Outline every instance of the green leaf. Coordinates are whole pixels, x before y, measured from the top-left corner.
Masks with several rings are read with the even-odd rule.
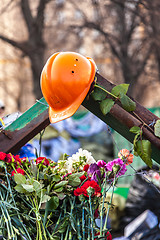
[[[51,211],[56,209],[59,205],[59,198],[56,196],[55,196],[51,197],[51,198],[46,204],[46,210]]]
[[[132,126],[134,127],[130,128],[130,132],[137,134],[141,132],[141,128],[137,126]]]
[[[85,171],[81,172],[74,173],[68,176],[68,179],[71,179],[75,177],[80,177],[84,175]]]
[[[54,189],[55,191],[55,189],[63,187],[67,185],[68,183],[68,181],[62,181],[60,182],[56,184],[55,184]]]
[[[33,185],[25,184],[21,184],[24,189],[28,192],[33,192],[34,190],[34,189]]]
[[[31,162],[31,167],[30,168],[32,175],[36,178],[38,170],[37,165],[36,165],[32,163]]]
[[[94,90],[91,94],[91,95],[95,101],[99,101],[104,100],[107,94],[106,93],[106,92],[101,89],[97,87],[94,87]]]
[[[55,235],[53,237],[52,235],[52,240],[59,240],[59,236]]]
[[[74,214],[72,214],[68,212],[67,211],[67,215],[69,216],[69,219],[71,226],[76,233],[77,231],[76,227],[77,223],[76,220],[73,215]]]
[[[111,93],[116,96],[119,97],[120,93],[125,95],[126,94],[128,90],[129,84],[122,84],[118,85],[112,88],[112,89]]]
[[[80,185],[81,181],[80,178],[83,174],[84,176],[84,170],[83,172],[79,172],[72,174],[68,176],[69,184],[70,185],[74,187]]]
[[[130,99],[127,95],[121,94],[120,95],[120,101],[122,105],[122,106],[125,110],[129,112],[134,111],[136,107],[136,103]]]
[[[58,198],[61,200],[63,200],[64,199],[66,195],[62,192],[58,193],[57,194]]]
[[[101,100],[100,107],[100,108],[103,114],[105,115],[109,112],[110,112],[111,109],[115,102],[111,99],[106,99],[102,101]]]
[[[155,125],[154,126],[154,132],[155,136],[156,136],[160,138],[160,120],[157,120]]]
[[[74,176],[70,175],[68,179],[69,179],[69,185],[73,186],[74,187],[78,186],[79,184],[80,186],[81,181],[79,177],[80,176]]]
[[[51,198],[49,195],[44,195],[42,198],[41,203],[45,203],[49,201]]]
[[[6,165],[4,161],[0,160],[0,166],[1,168],[5,168]]]
[[[57,175],[51,175],[52,179],[52,181],[57,182],[61,181],[60,180],[60,177]]]
[[[43,186],[43,185],[38,182],[39,181],[34,180],[33,185],[33,187],[36,192],[40,190]]]
[[[139,139],[140,135],[140,133],[139,133],[137,135],[136,133],[133,143],[135,149],[136,145],[136,144]]]
[[[54,192],[59,193],[63,191],[63,187],[59,187],[61,188],[54,189]]]
[[[15,173],[17,174],[14,174],[14,179],[17,185],[18,184],[25,184],[26,183],[26,179],[25,176],[19,173]]]
[[[21,184],[18,184],[15,186],[15,190],[20,193],[26,193],[26,191],[22,186]]]
[[[60,233],[64,233],[68,225],[68,219],[64,219],[66,220],[62,223],[58,229],[59,234]]]
[[[43,188],[44,189],[41,189],[38,191],[36,193],[39,198],[44,198],[42,197],[46,194],[47,190]]]
[[[138,154],[147,165],[151,168],[152,166],[151,151],[152,153],[151,147],[151,145],[150,141],[146,140],[141,140],[143,141],[138,140],[140,141],[137,141],[135,146],[134,147],[137,154],[138,152]]]
[[[20,219],[19,220],[17,216],[12,216],[12,221],[16,224],[16,228],[17,226],[21,232],[22,229],[20,228],[22,227],[22,223]]]

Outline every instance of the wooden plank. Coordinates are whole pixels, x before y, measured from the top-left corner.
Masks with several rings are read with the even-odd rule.
[[[156,162],[160,163],[160,139],[156,137],[153,133],[153,127],[145,127],[155,120],[159,119],[158,117],[142,106],[134,100],[136,103],[136,109],[133,113],[129,113],[123,109],[120,105],[116,103],[112,108],[109,114],[104,116],[100,110],[98,103],[94,101],[91,97],[87,97],[82,104],[84,106],[90,111],[100,118],[107,124],[131,142],[133,142],[134,135],[128,130],[133,126],[141,126],[143,122],[146,124],[143,129],[144,135],[145,138],[151,141],[153,150],[152,157]],[[38,102],[23,114],[15,121],[10,125],[3,130],[0,134],[0,151],[9,152],[15,153],[18,150],[38,133],[42,130],[49,125],[48,112],[48,107],[43,97],[40,101],[41,103]],[[109,91],[115,86],[115,85],[110,82],[97,73],[96,75],[97,79],[97,83]]]
[[[48,116],[48,107],[46,102],[44,98],[43,98],[39,100],[41,101],[35,104],[23,114],[16,120],[2,131],[1,130],[0,137],[0,151],[2,151],[8,153],[8,152],[15,153],[26,143],[30,140],[42,130],[50,124]]]

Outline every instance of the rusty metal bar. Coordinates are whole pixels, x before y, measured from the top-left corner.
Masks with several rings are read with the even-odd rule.
[[[9,152],[15,153],[18,150],[26,143],[42,130],[49,125],[48,108],[43,97],[41,100],[42,104],[38,102],[23,114],[14,122],[6,128],[0,134],[0,151]],[[104,116],[100,110],[98,102],[94,101],[92,97],[87,97],[82,104],[84,106],[90,111],[96,115],[112,128],[123,136],[132,143],[135,135],[128,130],[133,126],[141,126],[143,122],[148,126],[152,121],[160,119],[158,117],[142,106],[134,100],[136,103],[136,108],[134,112],[130,113],[126,111],[117,103],[112,107],[111,112]],[[160,139],[155,136],[152,129],[145,126],[143,127],[144,137],[152,143],[152,157],[156,162],[160,163]],[[109,91],[115,86],[115,85],[110,82],[97,73],[96,75],[97,79],[97,83]]]

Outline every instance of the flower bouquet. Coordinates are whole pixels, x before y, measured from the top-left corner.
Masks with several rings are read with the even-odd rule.
[[[86,150],[79,149],[78,152],[70,157],[64,154],[63,159],[56,162],[44,157],[40,157],[36,159],[20,158],[11,154],[0,152],[0,234],[5,239],[33,239],[40,240],[44,239],[61,240],[76,239],[83,240],[106,239],[111,240],[112,238],[107,223],[109,211],[112,206],[112,200],[114,189],[119,177],[126,173],[126,164],[131,163],[133,156],[130,152],[126,150],[119,153],[119,158],[107,163],[102,160],[95,161],[91,153]],[[107,192],[112,188],[112,196],[107,209],[105,209],[105,201]],[[96,224],[98,219],[101,224]]]

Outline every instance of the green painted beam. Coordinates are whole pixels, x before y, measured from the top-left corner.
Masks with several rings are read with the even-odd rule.
[[[14,153],[19,150],[22,146],[30,140],[41,131],[50,124],[48,116],[48,107],[43,97],[40,101],[35,104],[23,114],[15,121],[7,127],[2,131],[0,133],[0,151],[6,152],[10,152]],[[99,107],[99,103],[93,100],[93,98],[87,96],[82,105],[86,107],[90,111],[97,116],[112,128],[123,136],[132,143],[134,136],[129,130],[132,126],[141,126],[143,121],[147,126],[154,120],[160,119],[158,117],[142,106],[136,101],[136,109],[133,113],[129,113],[116,103],[112,108],[109,114],[103,115]],[[151,141],[153,150],[152,154],[152,158],[158,163],[160,163],[160,139],[155,136],[151,128],[144,127],[143,130],[145,138]],[[99,84],[109,91],[116,86],[98,74],[96,74],[97,79],[97,83]]]
[[[0,136],[0,151],[6,152],[7,153],[9,152],[14,153],[18,151],[22,146],[30,140],[41,131],[50,124],[48,116],[48,106],[44,98],[42,98],[29,109],[24,113],[16,120],[3,130],[1,131]]]

